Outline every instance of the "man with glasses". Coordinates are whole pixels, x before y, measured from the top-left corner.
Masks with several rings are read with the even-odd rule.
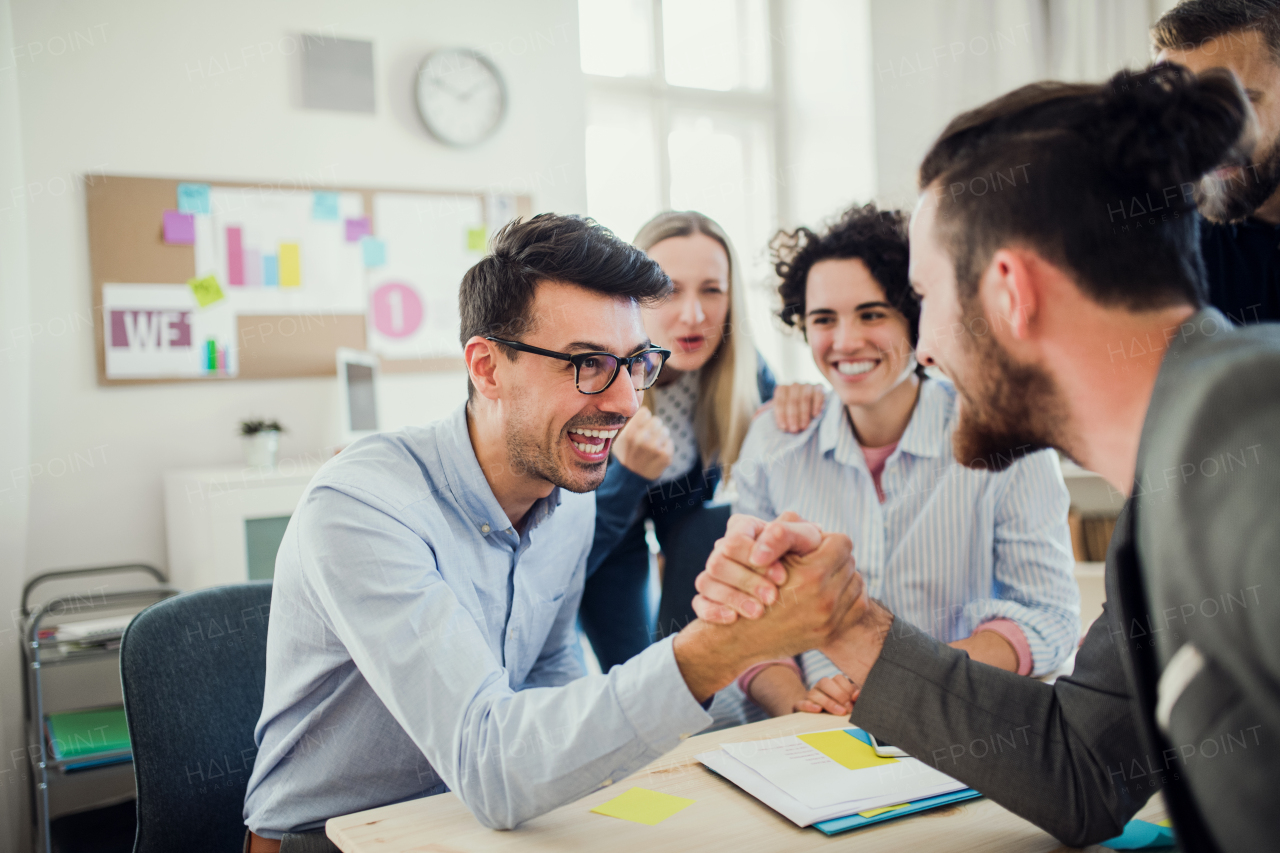
[[[487,826],[507,828],[625,777],[712,721],[705,709],[712,696],[751,664],[813,648],[846,627],[841,620],[862,592],[846,536],[814,537],[812,556],[788,561],[790,579],[767,617],[727,627],[696,622],[603,676],[581,677],[575,623],[594,526],[594,489],[602,482],[612,439],[639,407],[642,391],[654,383],[669,352],[650,346],[639,308],[670,293],[670,282],[654,261],[589,220],[546,214],[505,227],[460,286],[461,337],[469,380],[469,401],[444,421],[360,440],[318,472],[290,522],[277,558],[264,705],[256,733],[259,749],[244,803],[250,851],[332,850],[321,829],[329,817],[452,790]]]

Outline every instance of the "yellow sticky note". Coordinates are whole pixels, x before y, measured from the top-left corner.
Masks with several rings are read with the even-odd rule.
[[[468,251],[483,252],[485,249],[487,235],[486,228],[482,226],[478,228],[470,228],[467,232],[467,247]]]
[[[911,804],[907,803],[895,805],[878,808],[858,813],[860,817],[869,818],[894,810],[903,808]]]
[[[842,730],[836,730],[799,735],[799,739],[848,769],[855,770],[897,763],[897,759],[877,756],[872,747]]]
[[[204,308],[223,299],[224,295],[215,275],[209,275],[202,278],[193,278],[188,281],[188,285],[192,291],[200,307]]]
[[[594,813],[610,816],[648,825],[655,825],[693,804],[694,800],[653,791],[637,787],[633,787],[623,794],[591,810]]]
[[[297,244],[284,243],[279,246],[278,262],[279,266],[279,282],[281,287],[297,287],[301,285],[300,274],[300,265],[299,248]]]

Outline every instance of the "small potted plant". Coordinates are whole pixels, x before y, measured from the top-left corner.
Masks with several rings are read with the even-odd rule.
[[[246,466],[258,468],[275,468],[278,449],[279,436],[284,430],[277,420],[249,419],[240,422],[240,432],[244,449]]]

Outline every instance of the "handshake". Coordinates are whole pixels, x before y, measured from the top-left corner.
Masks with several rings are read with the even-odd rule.
[[[837,665],[858,691],[876,660],[894,616],[868,596],[863,578],[855,569],[850,538],[840,533],[827,533],[789,511],[770,523],[747,515],[734,515],[697,580],[693,607],[699,618],[676,637],[675,650],[677,661],[693,695],[701,702],[753,665],[819,648]]]

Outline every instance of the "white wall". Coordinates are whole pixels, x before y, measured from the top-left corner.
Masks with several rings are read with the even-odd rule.
[[[0,72],[0,188],[5,194],[0,211],[0,686],[0,813],[0,849],[17,849],[20,837],[16,828],[25,824],[26,780],[24,754],[20,750],[16,763],[9,751],[23,744],[20,680],[22,673],[18,651],[18,621],[12,612],[20,597],[27,541],[28,491],[24,484],[11,482],[10,472],[28,469],[30,442],[29,399],[30,389],[28,351],[8,344],[13,330],[26,328],[29,322],[29,299],[26,230],[21,199],[10,202],[8,189],[24,184],[17,77],[12,73]],[[9,1],[0,0],[0,56],[10,56],[13,41]]]
[[[910,208],[915,205],[917,168],[929,146],[950,119],[963,110],[973,108],[1009,90],[1045,75],[1046,59],[1042,46],[1040,4],[1032,0],[877,0],[871,4],[878,198],[886,205]]]
[[[23,576],[53,568],[140,560],[166,566],[160,473],[168,468],[238,462],[237,420],[255,414],[279,418],[288,429],[280,447],[283,457],[315,453],[335,443],[336,382],[332,378],[103,388],[96,383],[84,199],[74,177],[88,173],[269,181],[322,177],[338,185],[529,192],[536,210],[585,210],[583,89],[579,66],[575,0],[365,0],[359,3],[312,0],[177,2],[166,0],[12,1],[13,51],[6,46],[0,13],[0,302],[0,418],[0,608],[10,611]],[[449,150],[428,138],[414,111],[411,86],[417,63],[433,47],[459,45],[479,48],[494,57],[509,86],[510,112],[497,137],[471,152]],[[298,56],[284,56],[299,31],[374,41],[377,113],[368,115],[302,110],[299,105]],[[383,396],[391,425],[429,421],[447,412],[465,397],[464,376],[452,373],[388,376]],[[0,707],[5,752],[20,745],[12,631],[0,634]],[[8,784],[0,771],[0,849],[17,849],[16,810],[25,811],[26,784]],[[21,271],[24,246],[30,257],[29,277]],[[26,217],[7,209],[25,203]]]

